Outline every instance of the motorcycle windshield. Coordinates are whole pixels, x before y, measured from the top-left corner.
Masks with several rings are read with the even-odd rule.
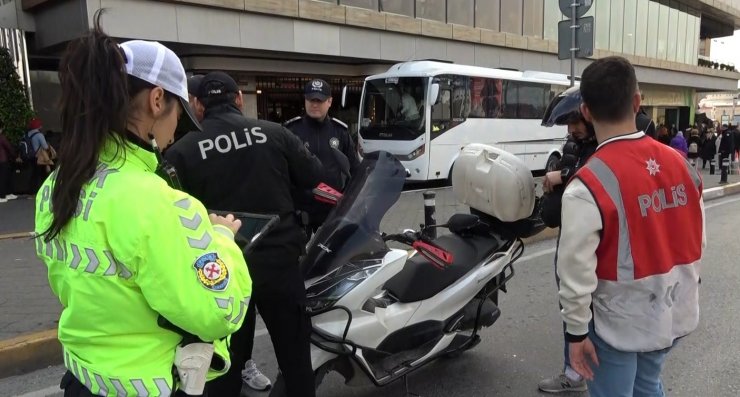
[[[400,196],[406,176],[406,170],[393,155],[383,151],[368,153],[354,174],[339,203],[332,211],[307,248],[307,253],[300,265],[305,279],[320,277],[338,270],[343,274],[345,265],[347,272],[358,269],[350,263],[357,259],[372,258],[388,251],[379,231],[380,222],[386,213],[396,202]]]

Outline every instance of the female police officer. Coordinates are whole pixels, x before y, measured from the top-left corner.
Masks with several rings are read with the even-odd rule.
[[[174,379],[173,365],[201,359],[215,371],[228,370],[228,355],[223,338],[240,328],[252,288],[241,252],[233,241],[233,233],[241,224],[231,218],[209,217],[200,201],[172,188],[154,172],[158,165],[158,147],[166,147],[173,138],[182,111],[182,121],[197,127],[189,108],[185,72],[176,54],[157,42],[131,41],[118,45],[100,30],[98,13],[93,31],[70,44],[60,63],[61,115],[64,131],[58,170],[46,180],[37,197],[36,211],[37,253],[47,266],[50,285],[64,307],[59,323],[59,339],[64,348],[64,361],[68,371],[61,382],[66,396],[110,395],[169,396],[193,380],[194,373]],[[180,334],[159,326],[162,319],[203,341],[211,342],[217,351],[212,362],[207,348],[183,358]]]

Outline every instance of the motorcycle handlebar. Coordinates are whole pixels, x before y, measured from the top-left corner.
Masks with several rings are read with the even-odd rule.
[[[383,241],[395,241],[410,246],[419,239],[415,236],[411,236],[410,233],[405,233],[401,234],[391,234],[383,235]]]

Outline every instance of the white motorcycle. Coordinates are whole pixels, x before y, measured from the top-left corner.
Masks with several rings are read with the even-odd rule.
[[[379,232],[380,221],[400,196],[407,173],[396,157],[384,152],[369,153],[328,219],[309,244],[308,251],[301,265],[306,280],[307,308],[312,317],[313,328],[311,353],[317,388],[329,370],[339,372],[349,385],[369,385],[384,386],[441,357],[456,355],[480,343],[479,330],[494,324],[499,317],[498,291],[506,291],[506,284],[514,275],[513,263],[523,254],[522,238],[539,232],[545,226],[531,217],[535,206],[534,181],[530,172],[517,157],[495,148],[481,145],[470,145],[463,150],[454,167],[453,190],[458,200],[471,207],[471,214],[455,214],[445,225],[428,225],[418,232],[411,230],[398,234],[386,235]],[[284,378],[279,373],[270,396],[285,396]],[[451,233],[432,239],[426,237],[429,228],[446,228]],[[389,248],[390,241],[413,248],[410,254],[406,249]]]

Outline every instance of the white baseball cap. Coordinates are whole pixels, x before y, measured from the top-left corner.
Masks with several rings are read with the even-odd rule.
[[[119,44],[124,53],[127,74],[136,77],[161,88],[178,97],[183,110],[189,116],[180,118],[176,131],[184,133],[195,130],[203,130],[189,105],[187,76],[180,60],[174,52],[158,42],[139,40],[133,40]]]

